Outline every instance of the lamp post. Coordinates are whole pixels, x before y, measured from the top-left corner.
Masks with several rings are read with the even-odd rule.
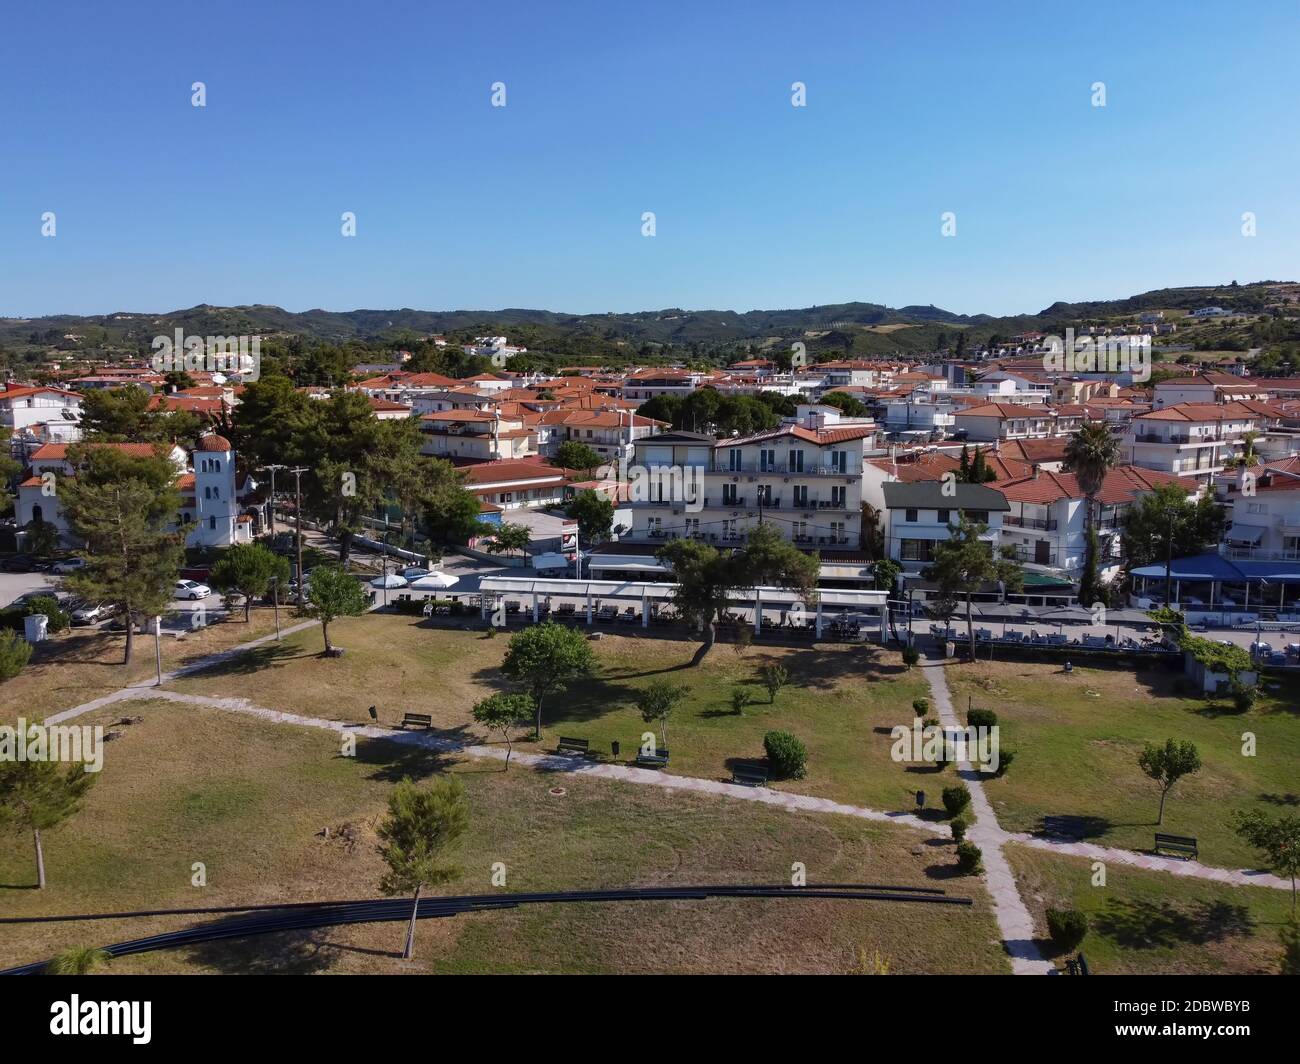
[[[1172,575],[1171,568],[1174,515],[1172,509],[1168,515],[1168,533],[1166,547],[1166,570],[1165,593],[1165,605],[1167,609],[1172,609],[1172,600],[1171,596],[1172,586]]]
[[[162,673],[161,642],[161,624],[162,618],[160,614],[154,617],[154,626],[155,641],[157,686],[161,686],[163,682]],[[128,610],[126,622],[128,626],[132,625],[134,622]]]
[[[273,607],[276,629],[276,638],[278,642],[281,638],[281,634],[280,619],[278,609],[278,574],[272,577],[273,586],[272,589]]]
[[[273,540],[275,534],[275,477],[276,471],[289,468],[282,464],[270,464],[257,468],[269,471],[271,476],[270,493],[269,524],[269,531]]]
[[[296,605],[301,610],[304,604],[303,588],[304,578],[302,563],[301,486],[300,481],[302,473],[310,471],[308,467],[293,467],[289,469],[295,478],[296,566],[297,570]]]

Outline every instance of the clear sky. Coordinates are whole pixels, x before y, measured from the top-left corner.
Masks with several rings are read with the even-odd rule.
[[[465,0],[461,2],[47,2],[6,5],[0,36],[0,315],[169,310],[201,303],[265,303],[300,309],[532,307],[583,313],[667,308],[774,309],[840,302],[931,303],[959,312],[1034,313],[1054,301],[1117,297],[1170,285],[1300,277],[1300,2],[863,2]],[[207,107],[191,107],[192,82],[206,82]],[[340,236],[342,212],[356,212],[357,236]],[[956,213],[957,236],[940,236],[944,211]],[[492,83],[506,84],[506,107],[491,106]],[[791,106],[793,82],[806,84],[806,107]],[[641,236],[644,211],[656,213],[656,236]],[[1245,211],[1256,213],[1257,236],[1241,236]],[[45,211],[55,212],[56,237],[40,235]],[[1094,107],[1092,84],[1105,82],[1106,107]]]

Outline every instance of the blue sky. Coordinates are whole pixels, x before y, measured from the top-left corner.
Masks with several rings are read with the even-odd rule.
[[[272,303],[291,309],[536,307],[584,313],[672,307],[740,310],[846,302],[933,303],[958,312],[1031,313],[1058,299],[1114,298],[1165,285],[1300,278],[1299,3],[1268,3],[839,3],[697,2],[255,3],[128,1],[10,5],[0,38],[0,315],[166,310],[198,304]],[[357,213],[357,237],[340,236],[341,212]],[[207,107],[190,106],[192,82],[207,83]],[[942,212],[956,212],[957,236],[940,236]],[[807,84],[807,107],[790,106],[794,81]],[[42,212],[56,212],[57,236],[41,236]],[[505,82],[507,106],[491,107],[491,84]],[[642,212],[656,213],[657,235],[641,236]],[[1244,211],[1256,213],[1257,236],[1240,235]],[[1106,107],[1090,104],[1095,81],[1106,83]]]

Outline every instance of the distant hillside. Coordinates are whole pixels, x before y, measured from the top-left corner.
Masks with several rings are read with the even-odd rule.
[[[816,354],[899,355],[952,346],[958,333],[967,332],[968,346],[1030,330],[1052,332],[1079,321],[1130,317],[1145,310],[1187,311],[1210,304],[1255,314],[1278,300],[1279,287],[1293,282],[1259,282],[1250,284],[1163,289],[1112,301],[1058,302],[1037,313],[1013,316],[959,315],[934,306],[913,305],[900,308],[858,302],[794,309],[739,312],[674,308],[625,314],[578,315],[531,309],[428,311],[414,309],[292,312],[270,305],[223,307],[205,305],[164,313],[121,312],[94,316],[59,315],[29,319],[0,319],[0,359],[17,365],[59,355],[111,359],[147,353],[152,337],[178,329],[197,334],[260,334],[328,343],[386,347],[415,342],[434,333],[458,337],[482,333],[506,334],[532,348],[562,357],[643,357],[670,346],[673,357],[714,357],[738,350],[764,350],[800,339]]]

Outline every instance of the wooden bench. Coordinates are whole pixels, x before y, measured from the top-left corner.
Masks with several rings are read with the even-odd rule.
[[[635,765],[643,767],[648,767],[661,768],[667,765],[669,760],[669,750],[666,748],[659,748],[652,754],[646,754],[638,752],[638,756],[634,760]]]
[[[732,771],[731,782],[738,785],[757,787],[765,787],[768,783],[768,776],[766,770],[757,766],[747,765],[741,766],[737,765]]]
[[[1090,975],[1089,967],[1084,955],[1081,951],[1076,958],[1066,960],[1067,975]]]
[[[432,718],[431,714],[427,714],[407,712],[403,716],[398,728],[405,728],[409,725],[430,728],[432,727]]]
[[[589,751],[589,740],[585,739],[569,737],[560,737],[557,747],[557,753],[568,754],[578,754],[584,756],[588,755]]]
[[[1157,833],[1155,839],[1154,853],[1159,855],[1163,849],[1175,855],[1190,859],[1198,858],[1197,838]]]

